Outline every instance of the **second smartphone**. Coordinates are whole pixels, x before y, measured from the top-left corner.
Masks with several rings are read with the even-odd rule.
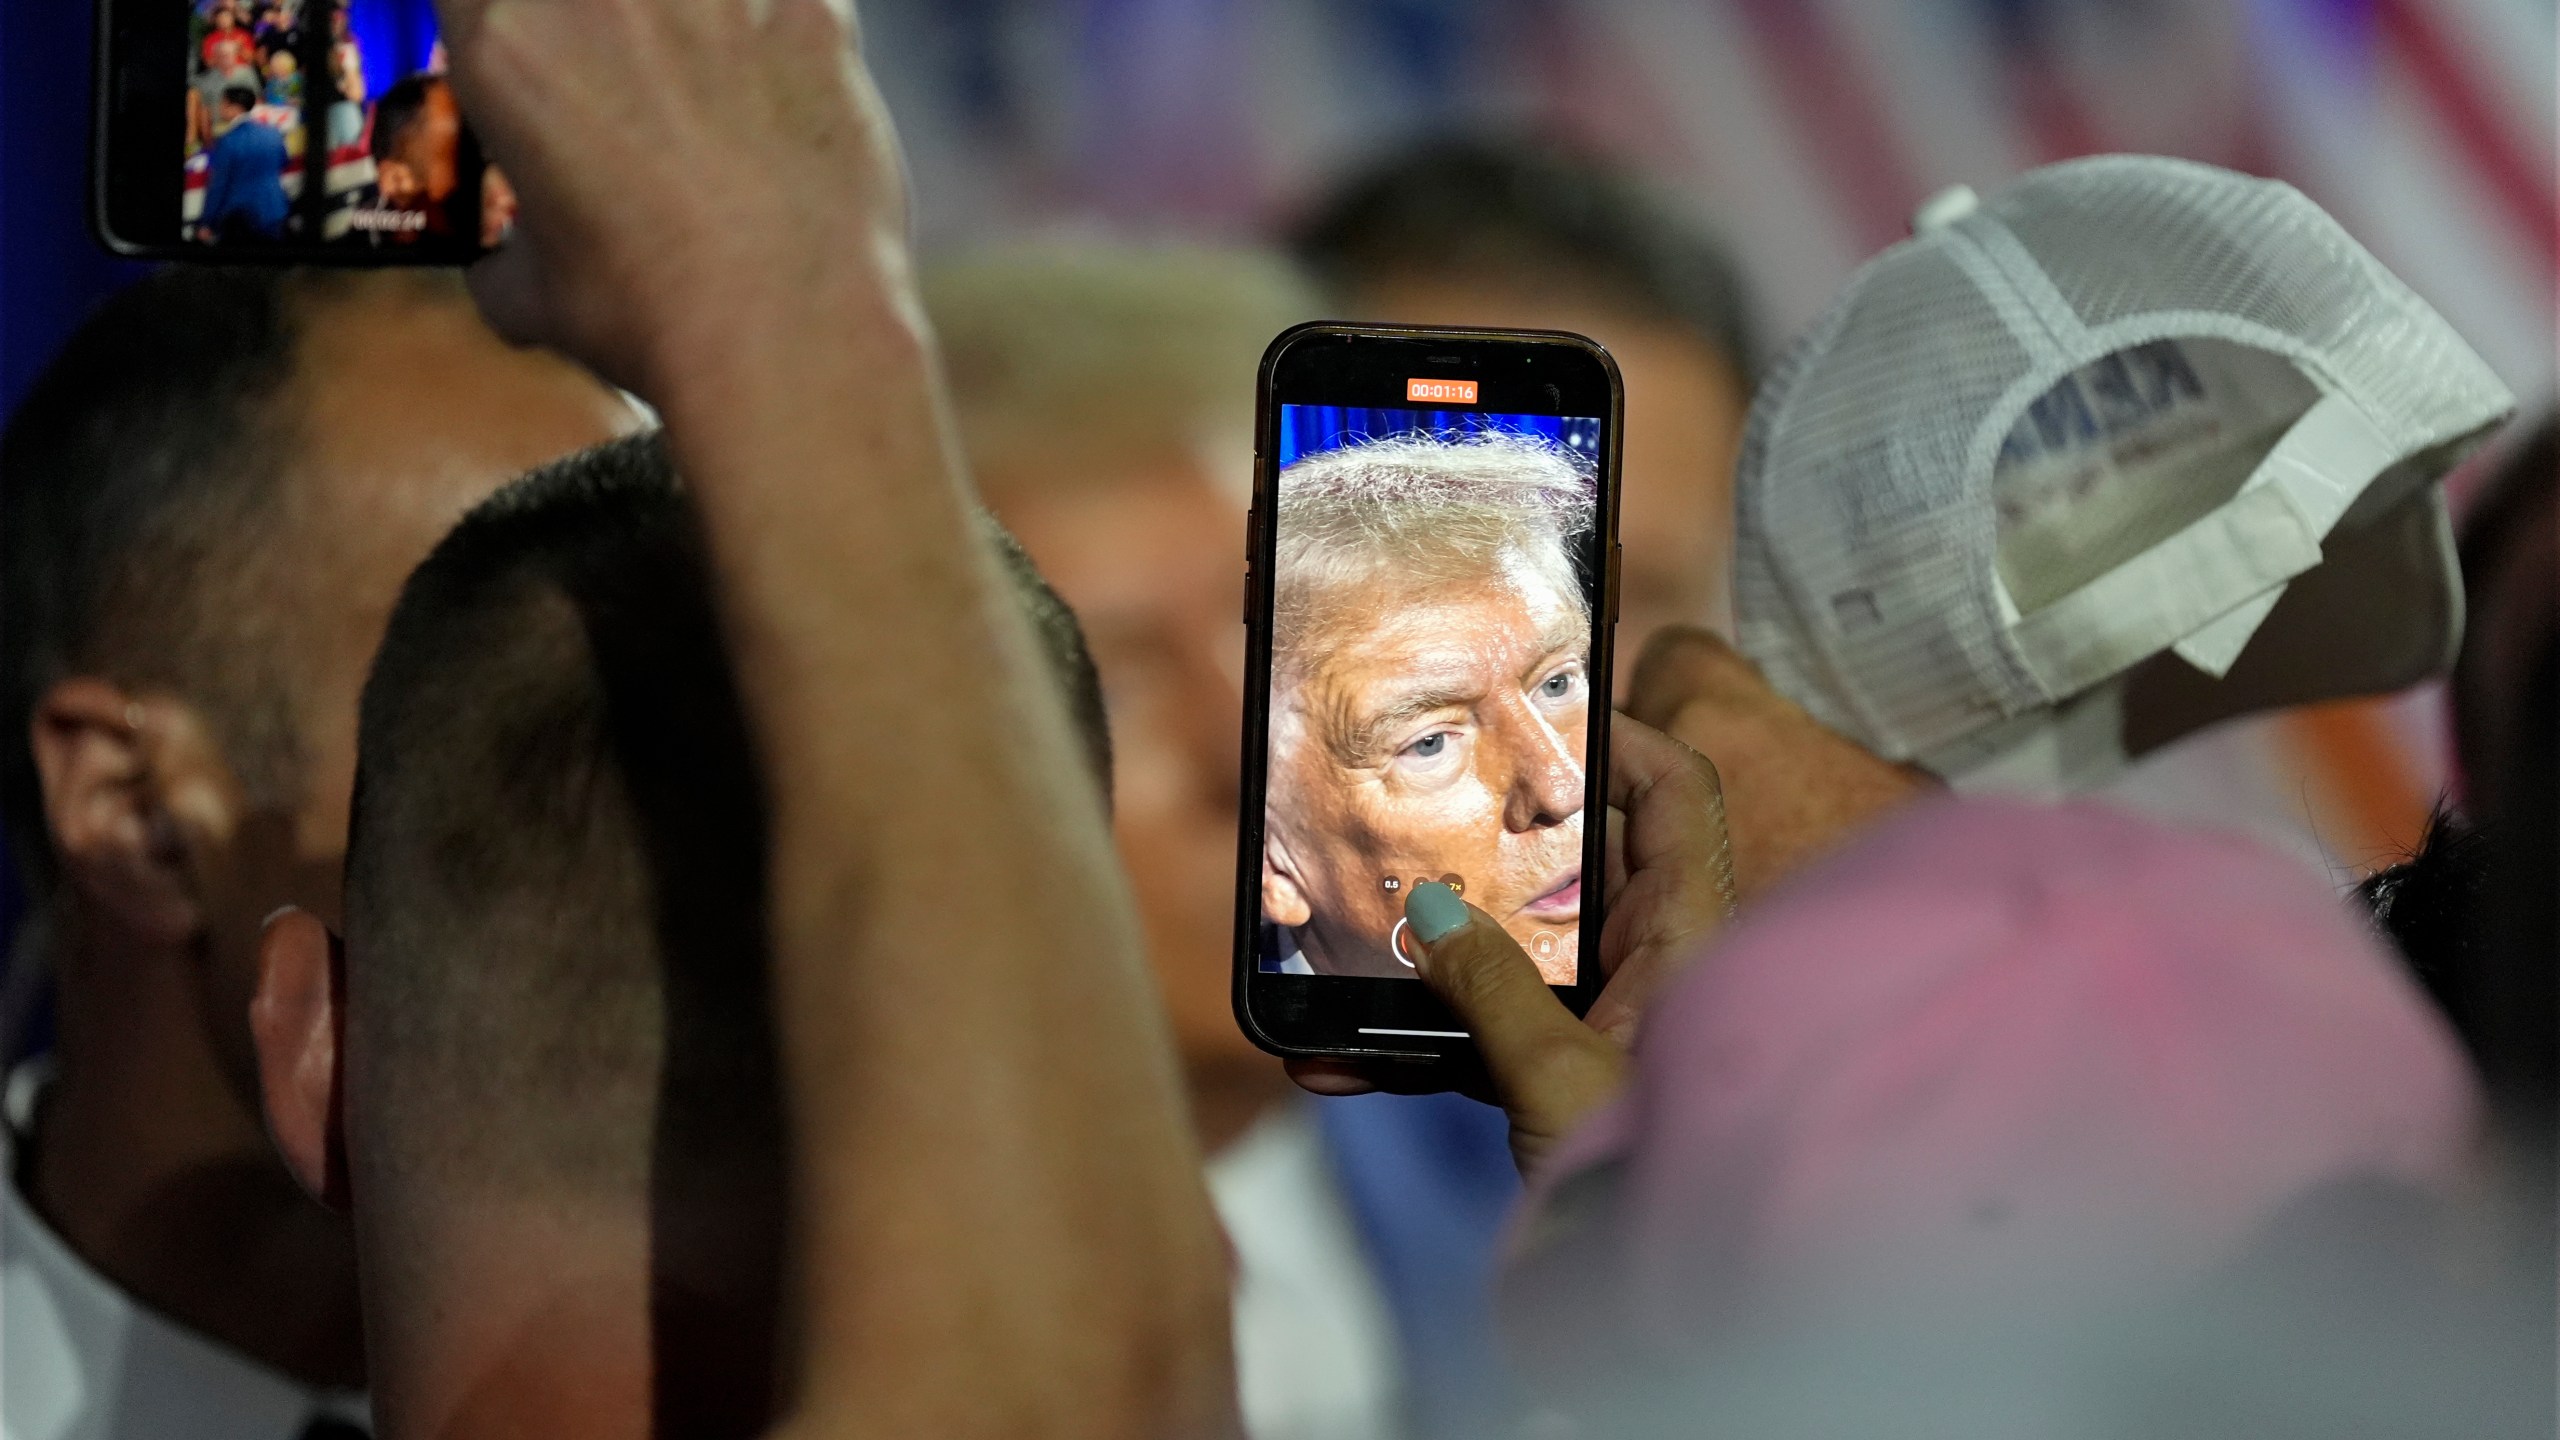
[[[467,263],[503,238],[514,218],[514,196],[502,173],[484,164],[445,74],[443,38],[433,0],[99,0],[97,105],[93,161],[93,224],[104,243],[121,254],[147,258],[374,265]]]
[[[1236,1016],[1255,1043],[1280,1055],[1436,1059],[1471,1054],[1469,1034],[1418,979],[1403,912],[1412,885],[1441,880],[1510,932],[1574,1013],[1586,1012],[1604,980],[1599,963],[1622,388],[1614,362],[1595,342],[1561,333],[1314,323],[1281,334],[1262,361],[1245,617],[1249,630],[1234,987]]]

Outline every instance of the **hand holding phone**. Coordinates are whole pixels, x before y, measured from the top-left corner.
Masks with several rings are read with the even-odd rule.
[[[473,289],[490,321],[513,339],[552,345],[645,397],[676,393],[712,348],[786,372],[801,368],[810,343],[907,358],[925,347],[910,271],[905,175],[885,106],[862,59],[850,0],[778,0],[744,10],[733,4],[634,4],[616,0],[441,0],[456,37],[456,86],[489,152],[521,199],[522,224],[510,242],[473,271]]]
[[[1515,1155],[1524,1170],[1618,1089],[1640,1017],[1727,922],[1735,905],[1732,853],[1718,770],[1709,760],[1677,741],[1623,715],[1612,725],[1609,804],[1614,819],[1609,866],[1610,909],[1602,930],[1597,958],[1609,981],[1585,1017],[1578,1018],[1563,1004],[1510,933],[1472,906],[1456,935],[1425,923],[1415,950],[1420,976],[1475,1038],[1482,1068],[1383,1061],[1292,1059],[1288,1069],[1300,1085],[1316,1094],[1415,1093],[1456,1089],[1506,1109]]]
[[[768,950],[791,1156],[790,1351],[791,1430],[982,1434],[995,1425],[1096,1434],[1233,1434],[1227,1269],[1111,854],[1108,831],[1062,709],[988,553],[981,515],[947,444],[946,405],[908,276],[902,180],[890,131],[838,0],[443,0],[458,94],[523,199],[520,231],[473,275],[474,291],[502,329],[554,345],[657,407],[701,525],[745,715],[771,799],[768,931],[739,958]],[[895,675],[915,704],[881,705],[880,677]]]
[[[1548,333],[1311,324],[1284,333],[1265,356],[1247,620],[1251,626],[1235,982],[1238,1019],[1255,1042],[1284,1055],[1465,1056],[1468,1034],[1418,979],[1403,905],[1417,884],[1442,883],[1497,920],[1578,1015],[1596,998],[1602,827],[1586,823],[1589,797],[1605,789],[1620,384],[1604,350],[1579,337]]]
[[[1901,807],[1945,790],[1943,782],[1916,766],[1888,761],[1823,724],[1772,686],[1753,663],[1719,636],[1695,627],[1668,626],[1651,636],[1632,674],[1627,714],[1724,761],[1731,771],[1726,803],[1736,837],[1735,884],[1741,898],[1754,898]]]

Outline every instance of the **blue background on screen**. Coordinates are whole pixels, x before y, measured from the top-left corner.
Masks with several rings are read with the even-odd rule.
[[[1565,445],[1596,467],[1599,457],[1601,421],[1596,418],[1550,416],[1456,410],[1351,407],[1283,404],[1276,462],[1283,468],[1304,457],[1365,440],[1418,431],[1442,435],[1489,431],[1539,437]]]
[[[361,54],[369,102],[378,100],[396,82],[426,68],[439,32],[432,0],[352,0],[349,10],[349,30]],[[324,12],[316,5],[308,5],[314,18],[325,24]]]

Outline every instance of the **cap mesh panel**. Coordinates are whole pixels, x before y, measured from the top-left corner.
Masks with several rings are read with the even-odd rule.
[[[2386,436],[2417,454],[2477,433],[2513,409],[2507,390],[2447,325],[2312,203],[2289,187],[2182,161],[2115,156],[2071,162],[2032,173],[1953,226],[1902,244],[1873,260],[1761,388],[1737,478],[1736,604],[1740,641],[1776,685],[1825,720],[1892,758],[1916,757],[2049,700],[2024,669],[1998,607],[1991,458],[2028,401],[2067,371],[2149,338],[2210,337],[2286,354],[2325,388],[2348,395]],[[1987,297],[1975,278],[2000,271],[1954,260],[1960,246],[2000,242],[2004,226],[2069,311],[2010,287]],[[2042,375],[2011,327],[2026,327],[2048,353],[2056,340],[2082,349]]]

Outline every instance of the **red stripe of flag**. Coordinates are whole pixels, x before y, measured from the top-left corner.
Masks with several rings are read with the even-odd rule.
[[[2095,115],[2073,90],[2042,41],[2023,40],[2003,46],[2002,67],[2013,100],[2021,115],[2037,164],[2047,164],[2108,151]]]
[[[1773,88],[1809,146],[1813,163],[1823,172],[1864,250],[1880,250],[1907,236],[1909,217],[1922,195],[1874,84],[1863,77],[1857,54],[1833,29],[1817,0],[1734,0],[1734,7],[1750,27],[1777,79]]]
[[[1982,5],[2006,94],[2018,118],[2034,163],[2044,165],[2105,151],[2096,115],[2075,90],[2050,38],[2054,17],[2047,6],[2022,0]]]
[[[2547,175],[2540,174],[2469,79],[2453,42],[2419,0],[2373,0],[2375,16],[2386,36],[2474,168],[2478,171],[2533,252],[2549,264],[2560,251],[2560,202]]]
[[[1658,175],[1698,174],[1699,167],[1678,120],[1653,84],[1650,67],[1618,43],[1615,29],[1604,24],[1568,25],[1562,11],[1541,7],[1530,13],[1521,33],[1538,86],[1540,111],[1560,132],[1597,153],[1629,156]]]

